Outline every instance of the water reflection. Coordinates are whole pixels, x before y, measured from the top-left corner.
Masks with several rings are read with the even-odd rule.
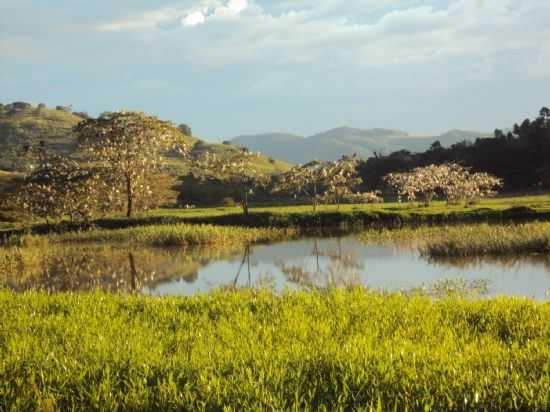
[[[252,288],[270,288],[277,291],[302,289],[309,290],[322,288],[362,286],[393,291],[427,290],[435,295],[456,291],[474,291],[480,295],[519,295],[548,300],[550,288],[550,258],[541,256],[470,259],[423,259],[415,249],[399,245],[365,244],[352,237],[335,238],[315,238],[230,249],[171,249],[125,248],[112,245],[56,247],[33,250],[0,251],[0,283],[16,291],[38,289],[52,292],[102,290],[109,292],[140,293],[155,295],[185,295],[217,289]]]
[[[337,287],[351,287],[360,285],[360,281],[357,274],[364,269],[364,263],[359,260],[352,251],[344,251],[342,239],[338,238],[334,249],[328,249],[324,250],[319,246],[320,241],[317,239],[312,240],[313,245],[311,253],[315,263],[313,268],[308,263],[308,258],[289,262],[282,259],[275,260],[274,264],[286,278],[287,281],[306,289],[311,289]]]

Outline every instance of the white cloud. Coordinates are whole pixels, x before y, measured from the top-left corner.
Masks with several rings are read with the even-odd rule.
[[[247,9],[248,7],[248,1],[246,0],[230,0],[227,6],[227,7],[232,13],[237,14]]]
[[[148,60],[171,63],[191,63],[195,66],[225,67],[243,64],[269,66],[315,65],[315,69],[346,67],[355,70],[370,68],[386,70],[391,67],[426,66],[428,70],[452,71],[457,67],[480,67],[487,76],[501,67],[502,61],[527,75],[550,76],[547,71],[534,69],[526,70],[528,55],[541,68],[550,64],[550,54],[547,47],[550,30],[546,16],[550,15],[550,3],[546,0],[402,0],[289,0],[278,1],[258,0],[181,0],[155,10],[134,13],[124,18],[94,26],[119,42],[120,53],[113,52],[114,60],[139,62],[143,60],[142,46],[147,45]],[[200,26],[201,30],[187,30],[181,26]],[[50,55],[56,51],[48,48]],[[41,57],[45,53],[36,51]]]
[[[182,24],[185,26],[194,26],[198,24],[204,23],[205,19],[205,15],[200,11],[194,11],[182,19]]]

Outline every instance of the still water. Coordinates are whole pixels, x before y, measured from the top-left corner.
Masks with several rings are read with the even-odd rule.
[[[31,267],[19,267],[20,272],[3,278],[4,285],[17,291],[39,289],[53,291],[83,291],[98,289],[114,292],[127,292],[134,291],[149,295],[190,295],[222,288],[248,287],[269,288],[277,291],[292,290],[306,290],[331,286],[340,287],[361,285],[372,289],[394,291],[407,291],[422,288],[436,294],[448,288],[473,291],[483,296],[514,295],[550,301],[550,258],[537,256],[500,259],[491,258],[460,260],[431,260],[421,257],[416,248],[387,244],[366,244],[350,236],[339,238],[322,238],[287,241],[273,244],[231,249],[126,249],[112,245],[71,247],[45,254]]]

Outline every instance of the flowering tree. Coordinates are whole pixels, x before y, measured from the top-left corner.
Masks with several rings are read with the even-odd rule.
[[[344,157],[338,161],[329,163],[324,169],[325,171],[323,181],[325,188],[323,198],[328,203],[335,203],[339,206],[344,198],[353,194],[352,189],[362,183],[362,181],[357,172],[357,165],[358,161],[356,157]]]
[[[422,198],[426,207],[437,194],[441,194],[450,203],[457,203],[463,200],[468,205],[477,200],[495,193],[494,189],[502,186],[502,180],[486,173],[473,173],[469,170],[457,164],[444,164],[416,168],[409,172],[403,173],[389,174],[384,178],[385,182],[394,188],[397,192],[399,197],[406,197],[409,201],[413,201],[418,197]]]
[[[442,166],[430,165],[431,166],[415,168],[411,172],[403,173],[390,173],[384,178],[385,182],[395,189],[400,199],[404,197],[409,201],[413,201],[420,197],[424,200],[424,206],[428,206],[444,183],[446,172]]]
[[[495,190],[503,185],[503,181],[487,173],[473,173],[468,169],[456,164],[444,165],[446,169],[447,175],[445,184],[442,188],[443,193],[449,204],[457,204],[464,200],[466,206],[467,206],[482,198],[496,194]]]
[[[32,216],[57,219],[69,216],[71,220],[88,220],[96,211],[104,211],[108,205],[108,196],[107,189],[96,170],[83,168],[78,162],[48,150],[42,141],[38,146],[26,146],[22,152],[28,166],[28,171],[16,194],[15,202],[24,211]]]
[[[159,120],[155,117],[135,112],[103,113],[99,118],[86,120],[77,125],[75,129],[79,140],[80,146],[88,156],[90,162],[109,173],[104,174],[105,182],[112,188],[114,193],[123,194],[123,198],[112,198],[113,202],[125,202],[127,217],[131,217],[136,207],[146,208],[148,199],[153,195],[153,189],[150,185],[149,179],[152,174],[159,171],[163,165],[162,152],[171,148],[176,149],[182,154],[187,153],[187,147],[183,142],[181,132],[170,123]]]
[[[284,192],[291,193],[295,196],[300,195],[304,195],[310,199],[313,207],[313,211],[316,211],[319,202],[324,191],[324,186],[327,175],[327,171],[322,162],[317,161],[313,161],[304,165],[299,165],[280,175],[273,190],[275,192]]]
[[[271,180],[269,176],[256,169],[254,161],[258,159],[260,155],[244,149],[232,151],[229,155],[220,156],[213,152],[205,151],[197,161],[197,166],[201,168],[203,172],[203,178],[208,177],[218,179],[229,184],[237,186],[240,193],[240,203],[244,215],[249,215],[249,196],[253,194],[256,190],[267,186]]]
[[[304,165],[298,165],[280,176],[274,188],[274,192],[288,192],[296,195],[305,195],[310,199],[315,212],[320,201],[339,204],[346,196],[353,194],[352,188],[361,183],[361,179],[357,176],[357,160],[354,155],[353,157],[344,157],[338,161],[334,162],[326,162],[314,161]]]

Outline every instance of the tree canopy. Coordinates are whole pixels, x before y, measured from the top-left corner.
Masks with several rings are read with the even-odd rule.
[[[188,150],[183,141],[181,133],[172,123],[160,120],[155,117],[136,112],[103,113],[99,118],[84,120],[75,127],[79,144],[87,156],[88,160],[104,171],[103,177],[113,189],[115,193],[123,193],[126,206],[126,216],[131,217],[136,207],[143,209],[148,207],[147,199],[154,193],[149,181],[150,176],[161,168],[163,164],[162,152],[171,148],[177,148],[183,155]]]

